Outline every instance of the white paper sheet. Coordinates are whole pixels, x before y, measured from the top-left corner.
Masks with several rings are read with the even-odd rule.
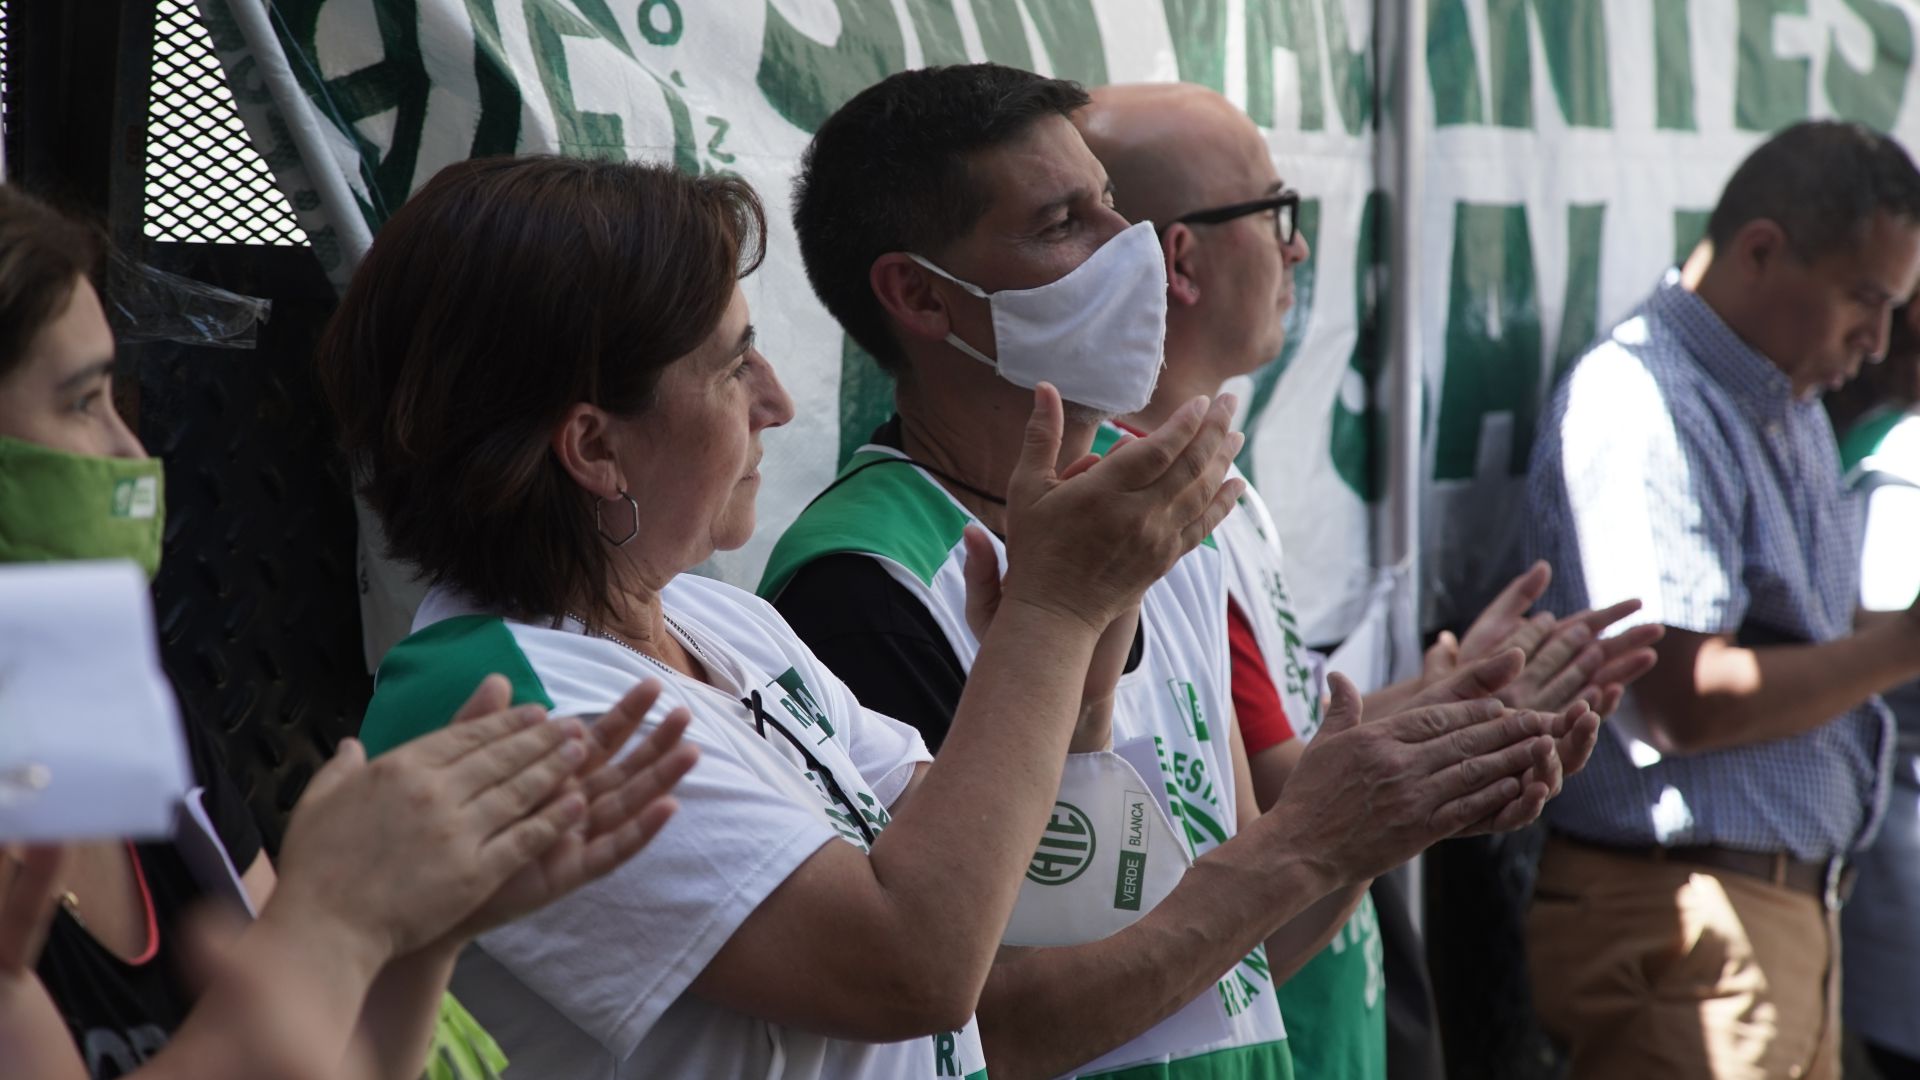
[[[251,917],[257,915],[243,882],[240,869],[235,866],[205,808],[204,802],[205,788],[195,787],[177,808],[174,845],[196,881],[207,896],[228,902]]]
[[[171,835],[176,809],[191,784],[191,770],[175,700],[160,666],[147,578],[131,561],[0,565],[0,840],[71,841],[114,837],[155,838]]]

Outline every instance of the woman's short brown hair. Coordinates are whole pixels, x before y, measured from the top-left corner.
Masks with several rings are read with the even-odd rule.
[[[106,248],[100,233],[68,218],[11,185],[0,185],[0,378],[6,377],[24,360],[27,350],[43,328],[65,308],[79,279],[97,280]]]
[[[583,402],[629,417],[646,409],[663,368],[696,349],[716,330],[738,281],[764,257],[765,212],[753,189],[739,178],[687,175],[657,165],[550,157],[465,160],[441,170],[386,222],[357,271],[318,349],[319,374],[361,489],[385,527],[390,555],[498,610],[528,616],[555,616],[574,603],[601,612],[610,549],[597,535],[594,499],[567,474],[549,448],[550,436],[572,405]]]

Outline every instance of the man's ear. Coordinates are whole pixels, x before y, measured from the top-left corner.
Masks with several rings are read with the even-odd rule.
[[[1749,275],[1757,277],[1776,267],[1789,253],[1788,240],[1783,229],[1774,221],[1762,218],[1750,221],[1740,227],[1735,234],[1730,245],[1735,262]]]
[[[551,449],[563,468],[584,490],[600,499],[613,499],[626,489],[626,482],[618,461],[611,419],[604,410],[586,403],[577,403],[570,407],[550,438]]]
[[[1160,242],[1167,269],[1169,306],[1194,306],[1202,298],[1198,276],[1200,249],[1196,236],[1187,225],[1175,223],[1165,227],[1160,234]]]
[[[958,287],[941,279],[904,253],[891,252],[877,258],[869,271],[870,287],[884,310],[898,326],[903,335],[927,341],[943,341],[952,330],[953,318],[948,290],[958,293]]]

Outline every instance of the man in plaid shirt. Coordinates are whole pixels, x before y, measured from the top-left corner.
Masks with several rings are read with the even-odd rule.
[[[1536,999],[1546,1029],[1570,1045],[1576,1077],[1838,1077],[1837,909],[1849,879],[1845,859],[1870,838],[1885,800],[1890,731],[1878,693],[1920,675],[1920,611],[1858,615],[1859,514],[1844,494],[1834,438],[1817,398],[1886,350],[1890,313],[1920,281],[1920,171],[1891,139],[1854,124],[1808,122],[1784,130],[1753,153],[1730,179],[1696,253],[1576,365],[1555,392],[1530,463],[1529,548],[1558,569],[1545,606],[1564,611],[1634,595],[1646,601],[1637,618],[1666,625],[1658,667],[1634,689],[1587,769],[1554,805],[1528,928]]]

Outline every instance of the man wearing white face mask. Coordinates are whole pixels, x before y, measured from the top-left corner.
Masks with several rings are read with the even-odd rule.
[[[1067,472],[1120,437],[1104,420],[1145,406],[1161,371],[1166,302],[1166,268],[1150,224],[1130,226],[1113,210],[1105,174],[1067,118],[1088,99],[1075,85],[991,65],[904,72],[858,95],[822,126],[806,156],[796,190],[796,225],[811,282],[839,323],[895,377],[897,413],[779,542],[761,586],[798,633],[863,699],[918,727],[936,749],[964,685],[981,628],[991,619],[1002,565],[966,556],[960,533],[971,522],[1002,529],[1005,482],[1022,443],[1024,387],[1052,381],[1071,405],[1060,465]],[[1580,706],[1560,716],[1506,712],[1477,698],[1515,677],[1521,659],[1508,653],[1464,669],[1402,714],[1358,726],[1359,695],[1338,678],[1323,734],[1307,753],[1322,774],[1354,781],[1306,817],[1339,824],[1338,838],[1299,839],[1296,819],[1256,811],[1228,692],[1224,580],[1217,550],[1203,545],[1148,592],[1140,607],[1107,625],[1091,669],[1053,820],[1032,861],[1006,943],[1047,947],[1002,950],[979,1003],[982,1039],[994,1075],[1292,1076],[1292,1063],[1272,986],[1327,942],[1364,885],[1350,874],[1308,896],[1275,884],[1275,868],[1322,863],[1392,865],[1447,834],[1528,822],[1559,784],[1563,757],[1542,734],[1569,735],[1566,767],[1582,763],[1596,730]],[[1465,818],[1457,794],[1463,750],[1516,753],[1484,808]],[[1376,777],[1420,775],[1434,810],[1387,809]],[[1420,729],[1435,716],[1474,714],[1445,749]],[[1071,895],[1060,924],[1025,917]],[[1228,398],[1186,408],[1231,410]],[[1033,763],[1057,776],[1062,762]]]

